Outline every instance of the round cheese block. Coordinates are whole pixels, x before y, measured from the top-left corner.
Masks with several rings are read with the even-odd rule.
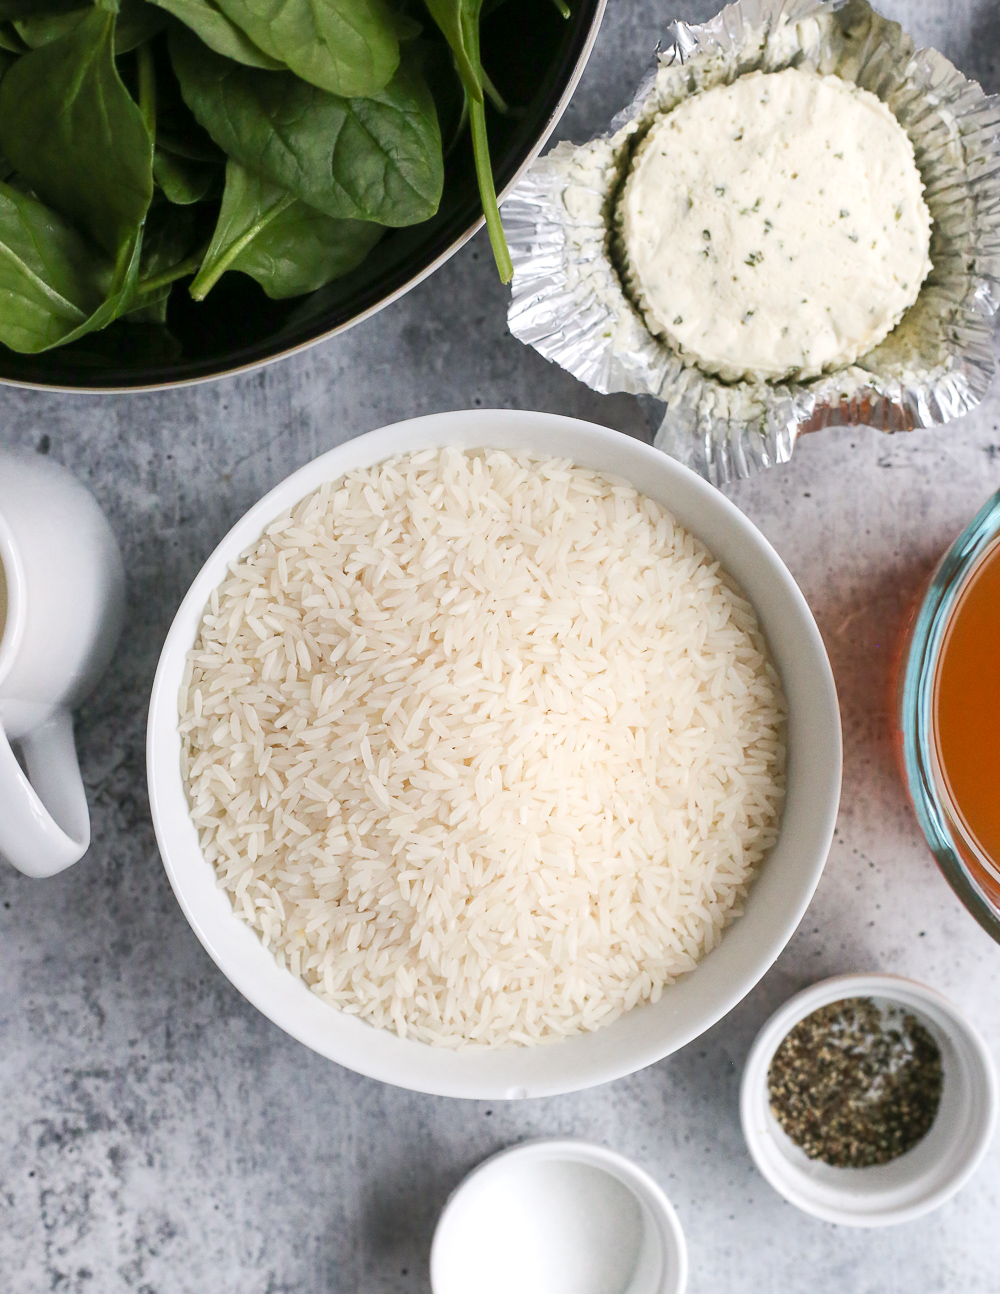
[[[877,96],[837,77],[788,68],[778,73],[754,72],[685,100],[654,123],[637,152],[622,195],[619,217],[625,252],[625,278],[652,331],[666,338],[704,370],[728,380],[805,379],[849,365],[884,339],[914,302],[929,269],[930,220],[910,138]]]

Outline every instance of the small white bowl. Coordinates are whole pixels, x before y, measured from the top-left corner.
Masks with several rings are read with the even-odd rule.
[[[493,1156],[470,1173],[453,1193],[440,1216],[432,1244],[430,1267],[432,1294],[643,1294],[683,1294],[688,1276],[685,1239],[675,1211],[659,1185],[633,1162],[601,1146],[574,1140],[542,1140],[523,1144]]]
[[[947,999],[932,989],[905,978],[886,974],[841,975],[815,984],[789,1000],[762,1028],[746,1060],[741,1087],[741,1122],[748,1148],[760,1172],[779,1193],[803,1211],[829,1222],[858,1227],[878,1227],[911,1221],[941,1206],[966,1183],[979,1164],[992,1138],[997,1114],[997,1082],[992,1058],[978,1032]],[[809,1158],[784,1132],[769,1109],[768,1072],[775,1051],[794,1026],[822,1006],[858,996],[899,1006],[912,1013],[928,1029],[941,1049],[944,1080],[939,1110],[927,1135],[909,1151],[887,1164],[863,1169],[837,1168]]]
[[[237,988],[276,1024],[321,1054],[364,1075],[422,1092],[475,1099],[512,1099],[557,1095],[614,1080],[663,1058],[710,1028],[751,990],[784,948],[810,901],[826,861],[839,803],[841,772],[840,716],[833,676],[822,638],[803,595],[780,558],[758,529],[717,489],[665,454],[618,432],[567,417],[535,412],[482,410],[445,413],[403,422],[348,441],[298,470],[257,503],[220,542],[186,595],[166,638],[153,685],[146,743],[150,805],[157,841],[171,885],[191,926],[215,962]],[[741,586],[758,613],[788,698],[788,777],[780,834],[746,900],[744,913],[725,934],[719,946],[656,1003],[632,1010],[602,1029],[533,1047],[448,1049],[405,1039],[334,1009],[278,964],[251,928],[233,916],[231,900],[219,887],[214,869],[203,857],[181,777],[178,697],[183,671],[212,591],[226,576],[229,565],[290,505],[353,468],[371,466],[395,454],[445,446],[469,449],[486,447],[559,456],[626,479],[669,510],[709,548]]]

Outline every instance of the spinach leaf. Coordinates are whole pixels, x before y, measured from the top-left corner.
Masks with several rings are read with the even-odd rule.
[[[418,63],[421,73],[431,90],[442,136],[443,155],[446,162],[468,125],[468,98],[460,79],[456,75],[455,61],[448,45],[438,39],[420,39],[412,42],[409,47]]]
[[[384,234],[384,227],[370,222],[333,219],[297,200],[293,205],[280,213],[232,262],[229,268],[247,273],[258,281],[268,296],[274,299],[293,297],[314,291],[358,266]]]
[[[400,226],[420,223],[437,212],[443,185],[442,144],[432,94],[406,51],[390,84],[371,98],[345,99],[327,93],[287,73],[265,73],[239,66],[217,56],[189,33],[175,27],[170,34],[171,55],[185,99],[194,114],[228,156],[330,216]]]
[[[283,190],[231,161],[227,167],[226,186],[216,231],[190,292],[197,301],[203,298],[225,270],[239,270],[256,279],[270,298],[280,299],[309,293],[359,265],[384,232],[383,226],[367,222],[334,219],[308,206]]]
[[[197,34],[211,49],[224,56],[249,66],[279,71],[285,66],[281,61],[271,57],[255,45],[248,35],[238,26],[211,0],[152,0],[156,4],[166,10]]]
[[[153,47],[156,82],[156,148],[170,152],[176,156],[194,161],[213,162],[220,168],[224,167],[226,159],[224,154],[194,117],[184,100],[166,48],[166,42],[156,42]]]
[[[0,49],[16,54],[24,53],[26,49],[25,43],[18,34],[13,24],[9,22],[0,22]]]
[[[167,284],[160,287],[155,293],[145,294],[139,298],[139,304],[120,314],[118,319],[131,324],[146,324],[165,325],[169,298],[172,285]]]
[[[204,251],[204,240],[199,228],[200,222],[192,206],[180,208],[162,202],[150,210],[144,233],[138,282],[119,316],[131,322],[164,323],[168,299],[175,280],[194,273]],[[200,243],[202,248],[192,257],[191,252]]]
[[[179,208],[163,202],[151,208],[144,233],[140,270],[139,290],[148,291],[155,281],[164,279],[182,264],[186,264],[190,253],[199,244],[204,248],[206,242],[204,224],[199,215],[191,206]]]
[[[368,96],[379,91],[388,83],[399,63],[399,44],[394,26],[394,15],[384,0],[218,0],[221,9],[262,49],[311,84],[344,97]]]
[[[176,155],[158,144],[154,152],[153,167],[153,177],[170,203],[184,206],[202,201],[211,193],[221,172],[221,168],[214,163],[194,160]]]
[[[106,257],[63,219],[34,198],[0,182],[0,301],[0,342],[19,352],[36,353],[58,344],[68,335],[79,330],[103,303],[111,275],[111,267]]]
[[[168,20],[163,11],[145,0],[120,0],[115,32],[115,51],[116,57],[132,51],[151,39],[166,28]]]
[[[116,57],[130,52],[165,28],[167,20],[164,12],[143,0],[121,0],[116,22],[114,48]],[[60,38],[78,25],[86,15],[87,10],[74,10],[69,12],[38,15],[17,20],[12,25],[26,46],[36,48]]]
[[[199,162],[210,162],[220,166],[224,164],[226,158],[205,132],[204,138],[208,143],[204,145],[199,137],[189,135],[186,131],[176,130],[173,123],[162,124],[158,115],[156,142],[157,148],[179,158]],[[199,135],[202,128],[198,127]]]
[[[65,36],[19,58],[0,82],[0,147],[23,179],[44,203],[79,226],[112,260],[114,266],[103,304],[61,340],[69,341],[91,329],[104,327],[128,298],[138,273],[143,223],[152,197],[152,140],[145,120],[152,113],[150,81],[140,60],[141,105],[137,107],[120,80],[114,61],[115,13],[95,8]]]
[[[65,12],[45,13],[14,20],[12,24],[14,30],[26,48],[34,49],[60,38],[76,27],[86,17],[86,11],[78,9]]]
[[[94,8],[69,34],[19,58],[0,83],[0,147],[42,200],[74,221],[114,258],[135,244],[152,196],[152,143],[141,113],[119,78],[113,56],[115,14]]]
[[[482,0],[425,0],[428,10],[447,41],[454,57],[460,79],[469,98],[478,102],[483,102],[482,72],[472,34],[473,28],[478,26]]]
[[[251,172],[238,163],[230,160],[226,169],[226,180],[220,212],[212,240],[189,292],[195,300],[202,300],[243,249],[250,243],[283,211],[298,201],[286,190]]]

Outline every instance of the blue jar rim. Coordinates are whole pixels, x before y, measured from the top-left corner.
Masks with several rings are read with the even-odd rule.
[[[984,505],[945,554],[934,573],[912,627],[904,659],[899,709],[905,771],[910,796],[921,828],[942,873],[970,913],[995,940],[1000,943],[1000,910],[967,864],[935,773],[933,733],[934,689],[939,656],[954,609],[981,558],[1000,537],[1000,489]]]

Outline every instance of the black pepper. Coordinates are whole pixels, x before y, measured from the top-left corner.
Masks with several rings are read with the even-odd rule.
[[[943,1083],[941,1052],[931,1033],[912,1015],[892,1006],[880,1006],[871,999],[852,998],[817,1009],[792,1029],[775,1052],[767,1075],[771,1110],[785,1132],[809,1157],[837,1167],[861,1168],[887,1163],[914,1147],[929,1131],[938,1110]]]

